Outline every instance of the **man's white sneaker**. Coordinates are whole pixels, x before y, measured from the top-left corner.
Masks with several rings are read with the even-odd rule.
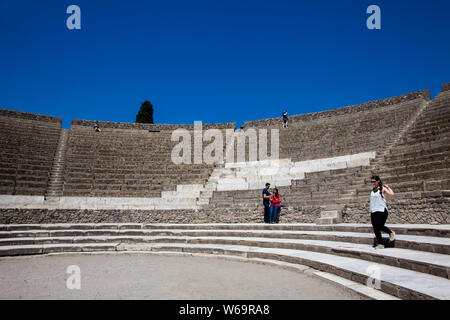
[[[395,232],[391,231],[393,232],[389,235],[389,241],[392,242],[395,240]]]
[[[375,249],[384,249],[385,248],[384,245],[380,244],[376,246]]]

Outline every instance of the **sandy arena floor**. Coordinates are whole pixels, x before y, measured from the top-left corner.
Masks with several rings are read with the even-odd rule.
[[[227,300],[250,299],[288,300],[293,299],[336,299],[345,300],[362,298],[356,294],[319,278],[304,273],[283,269],[276,266],[251,263],[208,257],[159,255],[140,253],[114,254],[100,253],[102,254],[62,254],[0,258],[0,299],[168,299],[223,299]],[[78,265],[81,272],[80,281],[81,289],[67,289],[66,282],[71,275],[66,272],[69,265]]]

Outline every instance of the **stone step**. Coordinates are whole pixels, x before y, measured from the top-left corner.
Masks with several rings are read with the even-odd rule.
[[[381,176],[390,175],[396,175],[409,174],[429,171],[432,167],[434,170],[439,169],[445,169],[450,167],[450,160],[445,159],[441,159],[436,161],[430,162],[423,162],[419,163],[418,161],[410,162],[403,162],[403,164],[399,163],[388,163],[380,165],[375,171]]]
[[[118,243],[83,243],[79,244],[75,243],[62,243],[58,244],[48,244],[26,245],[0,246],[0,256],[32,255],[37,254],[44,254],[60,252],[82,252],[105,251],[116,251],[116,247],[120,244]]]
[[[450,190],[438,190],[422,191],[421,182],[416,184],[411,184],[408,186],[402,188],[401,192],[398,192],[399,188],[394,186],[396,184],[390,184],[391,188],[394,190],[395,194],[393,199],[407,199],[430,198],[437,198],[450,197]],[[369,195],[366,188],[362,189],[356,189],[350,190],[345,192],[340,195],[339,199],[336,199],[336,202],[345,205],[346,201],[351,202],[369,201]]]
[[[390,154],[395,153],[404,154],[413,153],[411,154],[425,155],[431,153],[440,152],[448,150],[448,137],[437,141],[433,141],[413,143],[398,145],[394,148],[390,150]]]
[[[438,124],[434,124],[434,125],[428,127],[418,128],[412,128],[414,129],[408,131],[408,135],[404,138],[410,139],[419,138],[424,136],[433,135],[441,135],[445,133],[448,133],[450,130],[447,126],[441,128],[440,129]],[[446,125],[445,123],[442,124]]]
[[[450,281],[439,277],[405,269],[353,258],[339,256],[323,253],[289,249],[271,248],[258,248],[246,246],[232,245],[202,244],[148,244],[144,245],[119,245],[117,249],[125,251],[145,250],[150,251],[167,251],[201,253],[206,253],[218,255],[236,255],[251,258],[273,259],[305,265],[318,270],[334,274],[365,284],[372,278],[380,281],[380,290],[403,299],[439,299],[446,300],[450,299]]]
[[[199,229],[204,230],[263,230],[274,231],[278,230],[293,231],[336,231],[349,232],[372,233],[372,225],[361,223],[343,223],[326,226],[318,226],[312,223],[294,223],[270,225],[259,223],[202,223],[198,224],[166,223],[155,223],[151,224],[145,223],[52,223],[50,224],[0,224],[0,231],[55,230],[72,230],[70,229],[82,230],[103,229],[122,230],[157,229],[178,230],[189,229],[195,230]],[[399,234],[426,236],[450,238],[450,225],[411,224],[388,224],[387,226]]]
[[[433,158],[437,157],[441,158],[447,156],[449,152],[448,148],[438,147],[433,148],[429,148],[426,150],[408,150],[405,152],[398,152],[398,150],[395,150],[384,157],[384,160],[388,162],[394,162],[403,160],[404,161],[411,162],[418,161],[422,161],[422,159],[427,158],[433,159]]]
[[[398,298],[380,291],[371,287],[367,286],[367,284],[361,284],[327,272],[316,271],[312,274],[326,280],[343,287],[354,291],[366,298],[373,300],[402,300]],[[279,262],[279,264],[283,264],[283,262]]]
[[[413,137],[406,136],[400,143],[398,143],[396,148],[400,148],[398,149],[404,148],[408,149],[412,146],[422,144],[432,144],[441,145],[443,146],[448,145],[448,140],[450,135],[450,131],[447,135],[433,136]]]
[[[298,239],[332,241],[341,241],[369,245],[373,245],[374,233],[368,233],[347,232],[325,231],[306,231],[266,230],[202,230],[174,229],[170,230],[166,229],[97,229],[69,229],[67,230],[35,230],[13,231],[0,231],[0,239],[29,238],[52,237],[70,237],[103,236],[201,236],[242,237]],[[440,237],[418,236],[404,235],[398,234],[396,237],[396,247],[400,248],[446,254],[450,254],[450,239]]]
[[[395,192],[395,196],[404,192],[411,191],[428,191],[423,189],[425,185],[425,188],[427,184],[431,184],[441,183],[445,184],[449,180],[446,172],[440,172],[441,176],[440,177],[441,179],[436,178],[424,179],[412,180],[404,179],[407,181],[401,181],[397,180],[395,176],[389,176],[391,177],[383,176],[381,177],[384,183],[389,185],[393,190]],[[367,195],[370,194],[371,186],[370,188],[369,179],[367,179],[364,182],[356,181],[348,186],[345,191],[341,192],[342,195],[353,193],[357,189],[359,194]],[[435,175],[439,177],[439,173]]]
[[[405,249],[391,248],[383,250],[379,250],[364,244],[353,244],[344,242],[330,241],[285,239],[279,238],[254,238],[232,237],[198,237],[176,236],[169,237],[159,236],[82,236],[80,237],[52,237],[28,238],[0,239],[0,249],[4,247],[52,244],[56,244],[111,243],[192,243],[232,245],[241,245],[257,247],[279,248],[301,250],[334,254],[334,255],[355,257],[359,259],[376,262],[430,274],[448,279],[450,276],[450,260],[447,255]]]

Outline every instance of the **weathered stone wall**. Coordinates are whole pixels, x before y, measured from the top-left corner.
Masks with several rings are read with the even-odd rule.
[[[100,127],[103,128],[126,129],[139,130],[173,130],[181,128],[190,130],[194,130],[194,124],[156,124],[134,123],[111,122],[105,121],[98,121]],[[215,124],[202,124],[203,129],[236,129],[236,123],[217,123]],[[82,120],[74,119],[71,123],[72,126],[84,126],[93,127],[96,121],[90,120]]]
[[[120,223],[219,223],[254,223],[263,222],[263,210],[236,209],[232,208],[222,209],[195,210],[92,210],[68,209],[64,210],[34,209],[0,209],[0,224],[31,224],[54,223]],[[320,207],[315,208],[295,209],[282,208],[280,219],[280,223],[313,223],[320,215]]]
[[[450,91],[450,81],[449,83],[443,84],[441,86],[442,92],[446,91]]]
[[[341,108],[306,114],[288,116],[290,120],[295,120],[295,122],[302,121],[306,122],[326,118],[332,118],[338,116],[345,116],[360,112],[402,103],[419,99],[430,100],[430,91],[428,90],[419,91],[385,99],[365,103]],[[256,127],[279,126],[281,116],[279,117],[245,122],[244,126],[245,128]]]
[[[62,122],[62,118],[59,118],[51,116],[32,113],[23,112],[19,111],[4,109],[0,109],[0,116],[12,117],[17,118],[29,120],[36,120],[48,122],[56,122],[60,124],[61,126]]]
[[[0,224],[31,224],[54,223],[184,223],[263,223],[263,209],[225,208],[217,208],[215,209],[189,210],[94,210],[72,209],[0,209]],[[446,198],[426,199],[408,199],[390,200],[388,204],[389,214],[387,224],[403,223],[408,224],[450,224],[450,199]],[[292,207],[281,209],[280,223],[315,223],[320,216],[321,207]],[[342,213],[344,223],[370,223],[369,202],[361,204],[350,204],[345,206]]]
[[[391,199],[388,203],[388,209],[389,213],[387,223],[400,223],[423,224],[450,224],[450,198],[441,197],[439,198],[415,199]],[[369,202],[366,203],[346,205],[343,210],[343,223],[371,223],[370,218]]]

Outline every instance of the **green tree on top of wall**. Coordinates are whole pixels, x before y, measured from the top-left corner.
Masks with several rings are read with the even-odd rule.
[[[149,123],[153,124],[154,123],[153,116],[153,108],[152,104],[148,101],[144,101],[142,104],[140,109],[137,115],[136,116],[136,123]]]

